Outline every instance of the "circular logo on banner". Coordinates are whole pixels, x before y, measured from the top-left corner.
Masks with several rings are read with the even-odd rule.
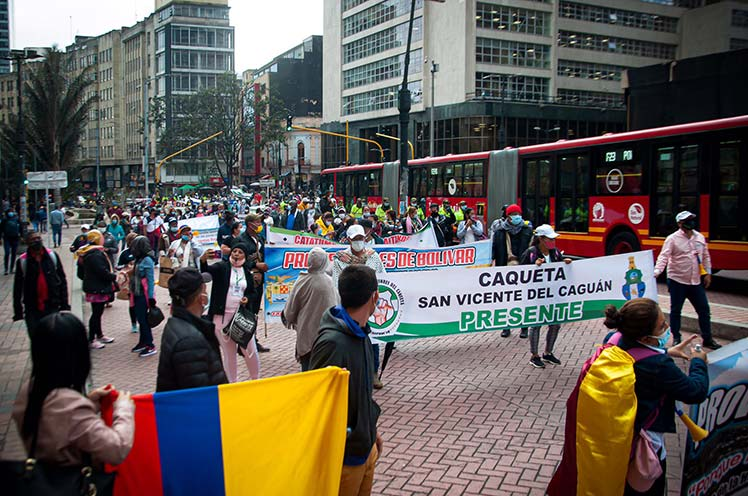
[[[453,178],[449,180],[448,185],[448,190],[450,195],[455,195],[455,194],[457,190],[457,185],[456,180]]]
[[[611,169],[608,173],[606,177],[606,187],[610,193],[617,193],[623,188],[624,176],[621,170],[617,169]]]
[[[639,225],[644,219],[645,215],[645,211],[643,206],[639,203],[635,203],[629,206],[628,213],[628,218],[632,224]]]
[[[399,323],[401,318],[401,309],[404,304],[404,298],[402,293],[392,282],[380,280],[378,285],[379,297],[377,301],[375,310],[369,321],[372,332],[375,337],[393,334]]]

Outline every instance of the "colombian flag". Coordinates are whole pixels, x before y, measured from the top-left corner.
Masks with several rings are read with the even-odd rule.
[[[551,496],[621,496],[624,492],[629,461],[632,445],[637,403],[634,391],[635,377],[633,369],[635,358],[621,348],[607,344],[599,348],[593,356],[585,362],[576,386],[567,402],[564,449],[562,459],[547,489],[547,494]]]
[[[272,495],[338,495],[346,435],[349,372],[336,367],[255,381],[179,391],[136,396],[135,437],[133,449],[118,470],[114,496],[162,496],[195,495],[207,496]]]

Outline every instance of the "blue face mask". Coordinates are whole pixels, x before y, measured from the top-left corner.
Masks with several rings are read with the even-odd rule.
[[[671,330],[669,326],[664,333],[658,336],[649,336],[658,340],[658,342],[657,347],[661,349],[666,349],[666,346],[671,337]]]
[[[182,235],[181,237],[182,241],[188,241],[190,240],[190,236],[186,235]]]
[[[172,227],[171,226],[170,231],[174,233],[178,232],[178,227]]]
[[[510,216],[510,221],[512,225],[520,225],[522,222],[522,216],[520,215],[514,215]]]

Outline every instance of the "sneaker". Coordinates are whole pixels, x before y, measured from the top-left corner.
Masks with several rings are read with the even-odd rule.
[[[526,328],[522,328],[520,332],[520,333],[519,337],[525,339],[528,337],[528,329]]]
[[[556,365],[561,365],[561,361],[557,358],[551,353],[549,354],[545,354],[542,356],[542,360],[549,363]]]
[[[380,379],[377,377],[375,377],[373,381],[373,388],[379,390],[377,389],[382,389],[384,386]]]
[[[511,330],[509,329],[503,329],[501,333],[501,337],[509,337],[511,332]]]
[[[711,340],[705,341],[703,342],[703,346],[715,350],[719,349],[723,346],[715,342],[712,338]]]
[[[146,357],[154,355],[157,353],[156,347],[154,346],[148,346],[143,349],[142,350],[139,354],[140,357]]]
[[[139,344],[134,347],[131,350],[132,353],[139,353],[143,351],[143,350],[147,348],[147,345],[141,344]]]
[[[530,363],[533,367],[538,368],[545,368],[545,365],[541,358],[536,356],[530,359]]]
[[[97,340],[95,340],[89,343],[89,349],[101,349],[105,348],[105,344]]]
[[[98,338],[98,340],[100,343],[109,344],[114,342],[115,341],[113,338],[106,336],[102,336]]]
[[[131,333],[135,334],[139,332],[138,327],[137,325],[132,325],[131,329]]]

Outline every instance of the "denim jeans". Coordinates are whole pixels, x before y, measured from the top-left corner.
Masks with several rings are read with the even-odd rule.
[[[686,299],[690,301],[697,313],[701,336],[704,341],[708,341],[712,340],[710,316],[710,309],[704,286],[700,284],[696,285],[683,284],[671,279],[667,279],[671,302],[670,319],[670,327],[674,338],[681,339],[681,313],[683,305]]]
[[[19,242],[17,238],[9,240],[6,238],[4,241],[4,265],[5,273],[12,272],[15,268],[15,264],[17,253],[18,244]]]
[[[62,225],[51,225],[53,241],[53,243],[57,246],[61,245],[62,231]]]
[[[136,295],[134,298],[134,307],[136,318],[140,326],[139,340],[138,343],[140,345],[153,346],[153,337],[151,329],[147,319],[148,301],[144,295]]]

